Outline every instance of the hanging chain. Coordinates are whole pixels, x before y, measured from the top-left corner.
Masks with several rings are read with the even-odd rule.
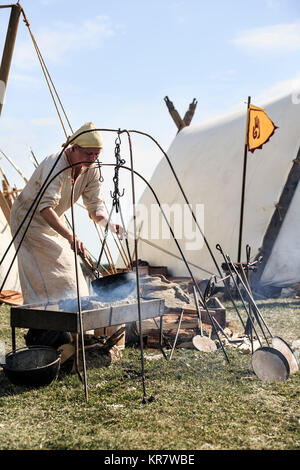
[[[117,213],[119,210],[119,198],[124,196],[125,191],[124,187],[122,193],[120,193],[119,186],[119,172],[120,166],[124,165],[126,162],[125,160],[121,158],[120,151],[121,140],[120,137],[120,128],[118,131],[118,135],[115,141],[115,154],[116,162],[115,171],[113,179],[114,185],[114,191],[109,193],[113,199],[113,206],[115,206]]]

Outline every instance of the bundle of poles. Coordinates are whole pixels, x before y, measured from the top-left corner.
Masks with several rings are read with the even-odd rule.
[[[249,337],[253,353],[253,348],[254,334],[261,348],[263,346],[262,341],[259,335],[259,329],[267,345],[270,346],[270,340],[273,336],[263,316],[254,299],[249,280],[242,263],[238,263],[241,273],[235,264],[231,259],[229,255],[224,252],[220,244],[216,244],[216,248],[221,254],[224,260],[224,265],[229,273],[229,277],[232,281],[237,295],[241,302],[246,315],[246,324],[244,321],[242,316],[237,309],[238,316],[244,328],[245,334]],[[246,269],[249,269],[250,263],[249,256],[247,262]],[[249,245],[246,249],[248,256],[249,252]]]

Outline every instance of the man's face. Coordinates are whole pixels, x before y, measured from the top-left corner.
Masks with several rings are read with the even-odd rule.
[[[75,151],[76,149],[77,157],[77,162],[81,161],[88,162],[83,165],[84,166],[89,166],[95,162],[99,156],[101,152],[102,149],[98,147],[92,148],[84,148],[77,146],[76,145]]]

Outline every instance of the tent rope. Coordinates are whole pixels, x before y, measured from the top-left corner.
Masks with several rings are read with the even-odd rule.
[[[67,138],[68,136],[66,129],[54,95],[55,94],[58,102],[61,108],[63,114],[71,131],[72,135],[74,133],[64,107],[55,86],[44,60],[35,38],[30,27],[30,24],[26,16],[24,9],[20,6],[23,17],[23,20],[28,29],[31,38],[40,64],[47,84],[50,93],[55,107],[61,124],[65,135]],[[52,85],[52,90],[51,88]]]

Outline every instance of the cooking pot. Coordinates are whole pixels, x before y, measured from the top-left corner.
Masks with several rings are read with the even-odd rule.
[[[99,298],[100,301],[105,302],[111,302],[120,300],[124,299],[134,292],[136,285],[136,274],[132,272],[123,272],[110,275],[95,279],[91,283],[95,293]]]
[[[45,346],[32,346],[27,348],[21,348],[11,352],[6,355],[6,362],[1,365],[4,371],[5,376],[15,385],[35,386],[37,387],[47,385],[57,378],[60,367],[61,352],[53,348]]]

